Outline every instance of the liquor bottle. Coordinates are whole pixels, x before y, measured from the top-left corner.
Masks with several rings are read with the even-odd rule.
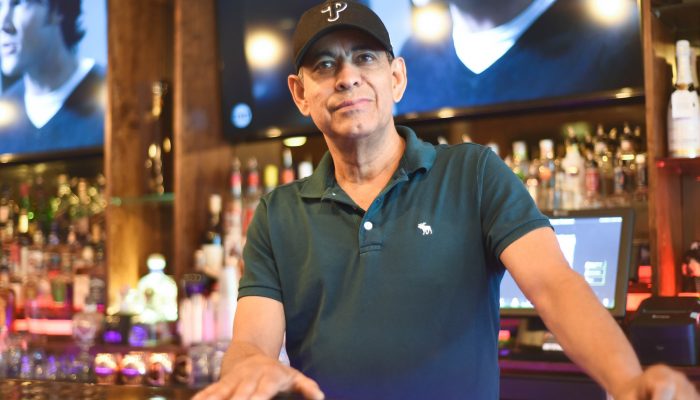
[[[313,165],[310,159],[305,159],[307,160],[301,161],[298,165],[298,179],[303,179],[313,174]]]
[[[177,286],[172,278],[164,273],[166,262],[165,258],[160,254],[151,254],[147,260],[147,265],[149,272],[140,279],[137,285],[137,290],[144,304],[150,304],[151,309],[159,315],[162,320],[171,321],[176,321],[178,316],[177,309]],[[146,302],[147,298],[150,301]]]
[[[204,252],[206,260],[205,271],[210,277],[217,277],[224,263],[223,230],[221,220],[222,200],[220,195],[216,194],[212,194],[209,199],[209,212],[208,225],[202,240],[202,249]]]
[[[538,175],[540,187],[538,193],[539,198],[537,202],[538,206],[542,209],[552,209],[554,197],[555,178],[556,167],[554,161],[554,154],[553,141],[550,139],[544,139],[539,142],[540,152],[540,164],[538,170]]]
[[[230,197],[224,215],[224,266],[238,266],[242,256],[242,181],[240,159],[234,158],[231,171],[230,180]]]
[[[675,89],[671,95],[668,108],[668,140],[670,157],[682,157],[691,158],[700,156],[700,100],[693,84],[691,69],[691,50],[688,40],[679,40],[676,44],[676,78]]]
[[[208,219],[208,225],[203,237],[202,243],[205,244],[222,245],[222,230],[221,217],[222,200],[220,195],[216,194],[212,194],[209,198],[208,207],[209,218]]]
[[[78,198],[73,192],[69,184],[68,175],[62,174],[57,177],[57,194],[52,200],[52,209],[54,217],[54,220],[57,224],[57,233],[60,241],[65,243],[68,233],[69,227],[71,224],[71,219],[70,212],[72,207],[79,202]]]
[[[87,244],[89,240],[90,228],[90,218],[92,213],[91,208],[91,199],[88,193],[88,185],[87,180],[83,178],[79,178],[76,188],[77,204],[73,204],[70,211],[72,224],[74,227],[77,242],[83,246]]]
[[[565,156],[562,160],[562,167],[565,172],[565,178],[563,192],[563,208],[568,209],[577,209],[581,207],[583,202],[583,195],[585,183],[585,163],[584,159],[581,155],[579,141],[572,127],[568,127],[567,131],[566,150]]]
[[[90,227],[92,231],[90,247],[94,250],[94,261],[92,268],[89,272],[89,295],[96,305],[98,312],[105,312],[107,294],[105,255],[105,250],[104,241],[102,237],[102,227],[98,224],[94,224]]]
[[[15,293],[10,286],[10,282],[9,271],[5,265],[0,268],[0,333],[13,331],[13,325],[16,314],[16,297]]]
[[[617,158],[615,164],[613,168],[613,175],[614,179],[613,190],[613,195],[609,202],[612,206],[624,206],[628,204],[629,200],[625,191],[625,175],[624,170],[621,159]]]
[[[612,154],[609,147],[608,138],[605,133],[604,129],[602,125],[598,125],[595,138],[594,137],[595,161],[599,169],[600,175],[600,193],[601,201],[603,202],[607,201],[607,198],[613,194],[613,185],[614,179]]]
[[[272,164],[265,165],[263,172],[263,177],[264,193],[268,193],[272,191],[276,187],[278,186],[279,180],[279,170],[277,166]]]
[[[252,157],[247,160],[247,175],[245,195],[243,201],[243,225],[242,223],[243,230],[243,234],[245,237],[249,225],[252,220],[255,211],[259,202],[261,193],[257,159]]]
[[[35,215],[33,219],[35,222],[37,228],[41,230],[44,234],[48,234],[53,217],[53,213],[51,205],[51,200],[45,183],[44,176],[38,175],[35,179],[31,187],[31,193],[30,195],[32,203],[32,207]]]
[[[643,202],[647,201],[648,197],[648,177],[646,157],[646,153],[640,153],[635,156],[636,170],[636,187],[634,195],[634,199],[639,202]]]
[[[625,193],[631,196],[634,192],[636,187],[635,183],[636,175],[636,162],[635,164],[636,155],[635,144],[636,140],[628,123],[624,124],[623,132],[620,138],[620,144],[617,155],[618,161],[621,166],[624,180],[623,183],[623,188]]]
[[[285,148],[282,153],[282,169],[280,179],[282,185],[290,183],[295,179],[293,166],[292,163],[292,154],[291,149]]]
[[[528,174],[529,164],[527,152],[527,145],[525,141],[515,141],[512,145],[513,149],[512,164],[512,171],[519,177],[521,181],[525,182],[526,178]]]
[[[640,153],[645,153],[646,151],[646,144],[645,140],[642,136],[641,126],[636,126],[633,132],[635,153],[639,154]]]
[[[14,224],[13,220],[14,218],[13,211],[14,205],[12,199],[11,190],[9,185],[3,184],[0,190],[0,245],[8,242],[12,239],[14,232]]]
[[[538,200],[539,202],[539,176],[538,178],[539,160],[535,158],[532,163],[530,163],[525,180],[525,184],[528,192],[537,206],[539,207]]]
[[[169,93],[169,85],[163,81],[155,81],[151,86],[151,108],[148,117],[148,121],[151,127],[151,142],[148,148],[146,163],[146,167],[148,171],[148,188],[152,193],[161,194],[171,190],[172,172],[172,141]]]
[[[590,208],[596,208],[600,206],[600,184],[601,180],[600,171],[593,152],[588,152],[586,155],[584,178],[585,186],[584,185],[585,190],[584,203],[585,207]]]

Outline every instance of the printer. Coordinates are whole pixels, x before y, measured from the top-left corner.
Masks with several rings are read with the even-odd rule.
[[[642,364],[663,363],[680,366],[692,366],[698,364],[698,328],[700,319],[700,298],[694,297],[650,297],[641,303],[636,313],[632,316],[628,328],[629,338]]]

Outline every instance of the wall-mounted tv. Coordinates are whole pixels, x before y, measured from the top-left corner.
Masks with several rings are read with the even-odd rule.
[[[422,120],[470,114],[496,106],[519,106],[544,102],[554,105],[577,98],[602,99],[643,91],[643,79],[639,8],[636,0],[534,0],[527,2],[507,0],[491,1],[455,0],[365,0],[367,4],[384,20],[390,33],[396,55],[406,58],[409,88],[394,110],[398,120]],[[289,95],[285,76],[293,71],[291,60],[291,37],[297,20],[304,11],[319,2],[315,0],[298,0],[283,2],[268,2],[253,0],[219,0],[217,9],[224,131],[232,140],[246,140],[314,132],[312,122],[298,113]]]
[[[107,0],[45,0],[41,1],[3,1],[4,5],[0,8],[0,67],[1,77],[0,100],[0,161],[31,161],[65,157],[70,155],[100,153],[104,142],[104,120],[106,93],[105,78],[107,59]]]

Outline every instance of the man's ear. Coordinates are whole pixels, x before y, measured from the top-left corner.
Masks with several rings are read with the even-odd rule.
[[[404,59],[401,57],[397,57],[391,62],[392,82],[392,93],[394,102],[397,103],[402,99],[404,93],[407,86],[407,73]]]
[[[48,23],[51,24],[55,25],[59,25],[61,24],[64,17],[63,15],[59,13],[57,9],[49,11],[48,17]]]
[[[309,110],[308,103],[305,97],[305,91],[302,78],[298,75],[292,74],[288,76],[288,84],[290,92],[295,103],[301,114],[308,117],[310,113]]]

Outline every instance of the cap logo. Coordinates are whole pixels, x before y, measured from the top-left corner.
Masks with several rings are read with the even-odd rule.
[[[327,12],[329,16],[327,19],[328,22],[333,22],[339,20],[339,14],[347,8],[347,4],[344,2],[334,2],[328,5],[329,6],[320,11],[325,14]]]

